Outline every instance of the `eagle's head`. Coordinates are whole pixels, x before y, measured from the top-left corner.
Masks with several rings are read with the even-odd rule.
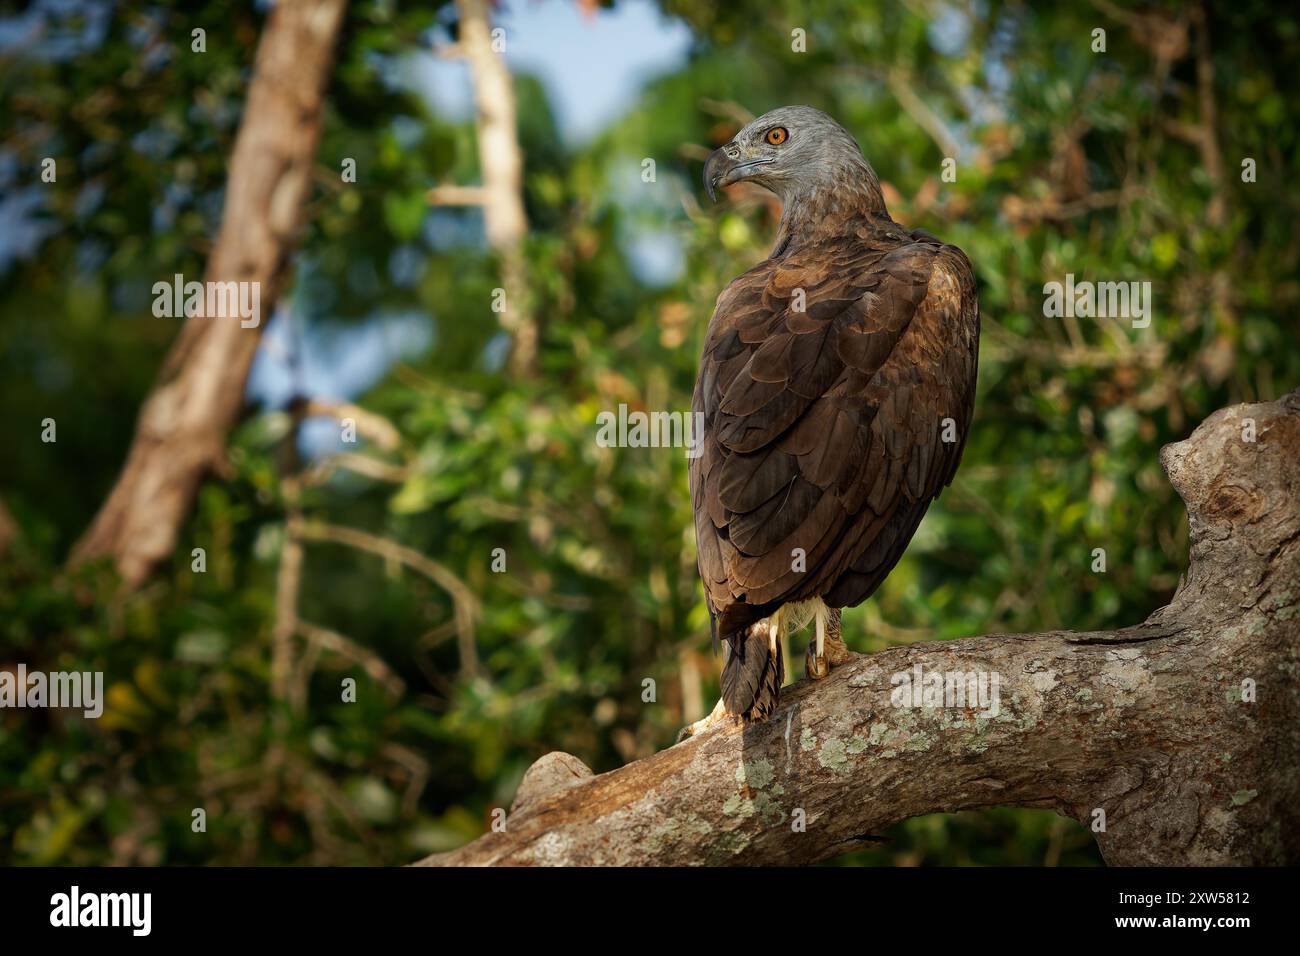
[[[711,199],[716,199],[716,188],[742,181],[752,182],[771,190],[787,203],[828,189],[843,192],[865,191],[879,195],[879,182],[852,135],[827,114],[811,107],[799,105],[782,107],[766,113],[740,130],[732,140],[712,153],[704,166],[704,183]]]

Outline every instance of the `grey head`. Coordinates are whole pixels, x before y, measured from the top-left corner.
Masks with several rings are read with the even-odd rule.
[[[788,204],[801,199],[811,199],[824,192],[861,193],[871,202],[878,200],[880,209],[884,208],[877,177],[854,138],[846,129],[824,112],[808,106],[798,105],[781,107],[764,114],[739,131],[731,142],[721,147],[710,156],[704,167],[704,183],[711,199],[716,199],[716,188],[743,181],[753,182],[770,190]]]

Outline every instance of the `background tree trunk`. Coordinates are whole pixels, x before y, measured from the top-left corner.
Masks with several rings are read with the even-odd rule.
[[[499,322],[510,337],[509,368],[514,376],[536,375],[540,334],[523,245],[528,226],[523,194],[524,159],[518,136],[513,80],[505,62],[504,42],[495,45],[488,0],[456,0],[458,15],[458,42],[446,53],[463,57],[469,69],[476,112],[475,123],[482,185],[478,187],[443,185],[429,190],[428,201],[438,205],[476,205],[482,208],[487,244],[500,258],[500,281],[506,297]]]
[[[256,327],[243,327],[237,318],[187,318],[143,407],[123,471],[97,516],[73,550],[74,563],[109,555],[128,588],[141,584],[156,564],[171,555],[200,483],[209,469],[221,466],[227,434],[242,409],[245,381],[263,331],[275,306],[302,222],[304,204],[310,190],[324,94],[345,0],[282,0],[271,9],[260,41],[246,105],[230,163],[221,226],[204,279],[260,283],[261,320]]]
[[[626,865],[815,863],[873,841],[874,834],[915,815],[999,806],[1048,807],[1091,826],[1108,864],[1291,864],[1300,861],[1300,463],[1300,395],[1300,390],[1277,402],[1235,406],[1215,413],[1187,440],[1164,447],[1160,462],[1189,509],[1191,568],[1172,602],[1141,624],[1113,632],[1000,635],[907,646],[856,658],[816,684],[805,681],[790,691],[772,720],[762,725],[721,727],[600,777],[568,754],[550,754],[529,768],[502,833],[490,833],[458,850],[424,859],[423,865],[526,864]],[[925,673],[986,672],[1000,675],[1000,712],[981,717],[978,708],[911,708],[892,705],[893,677],[918,667]]]

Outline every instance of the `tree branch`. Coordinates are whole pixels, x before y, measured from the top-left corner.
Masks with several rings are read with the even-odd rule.
[[[502,833],[491,832],[459,850],[426,858],[422,865],[551,864],[812,864],[862,845],[890,826],[914,815],[999,806],[1046,807],[1090,825],[1109,864],[1278,864],[1300,860],[1300,567],[1300,398],[1299,390],[1277,402],[1235,406],[1215,413],[1187,440],[1164,447],[1160,461],[1188,508],[1192,567],[1172,601],[1141,624],[1112,632],[997,635],[900,647],[850,661],[819,683],[802,682],[790,690],[772,721],[757,726],[725,725],[599,777],[568,754],[549,754],[528,770]],[[972,674],[999,677],[998,707],[896,706],[900,675],[913,675]]]
[[[337,543],[368,552],[409,567],[435,582],[451,595],[462,672],[472,676],[481,673],[474,636],[474,623],[480,612],[477,598],[464,582],[444,565],[411,548],[385,538],[357,529],[312,521],[303,523],[296,528],[296,534],[301,540]]]
[[[529,287],[527,263],[521,247],[528,227],[523,198],[523,156],[518,139],[513,84],[503,56],[494,49],[488,0],[456,0],[459,19],[457,51],[469,65],[476,111],[476,128],[483,186],[469,189],[446,185],[434,188],[429,194],[430,202],[446,204],[478,203],[483,209],[487,242],[501,257],[501,282],[506,294],[505,308],[500,314],[500,322],[511,337],[510,368],[517,375],[532,375],[536,369],[539,335]]]
[[[273,310],[296,239],[312,177],[312,164],[320,129],[320,114],[334,44],[342,19],[345,0],[284,0],[271,10],[260,42],[243,118],[230,162],[221,228],[204,277],[211,282],[246,281],[260,286],[260,322],[245,329],[238,317],[188,317],[143,408],[124,468],[104,505],[72,552],[73,563],[108,555],[128,587],[139,586],[157,563],[170,557],[204,475],[221,465],[227,433],[243,408],[244,384],[264,328]]]

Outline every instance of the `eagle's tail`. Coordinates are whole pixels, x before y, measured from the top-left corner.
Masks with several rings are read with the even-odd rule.
[[[729,714],[743,716],[747,721],[760,722],[767,719],[777,708],[784,677],[784,664],[780,636],[779,615],[773,615],[725,636],[726,653],[721,680],[723,705]]]

